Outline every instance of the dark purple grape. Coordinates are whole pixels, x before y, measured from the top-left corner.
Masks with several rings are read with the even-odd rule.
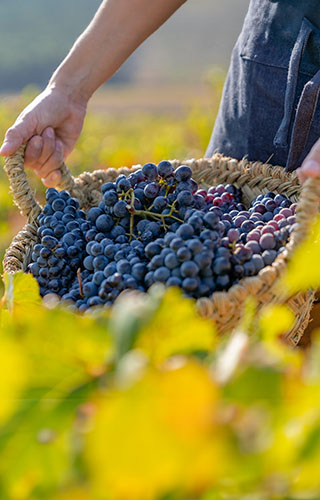
[[[148,288],[152,286],[152,285],[155,281],[154,276],[154,272],[151,271],[146,274],[144,281],[147,287]]]
[[[145,248],[145,252],[146,254],[150,259],[161,252],[161,246],[155,242],[149,242]]]
[[[227,234],[228,240],[229,238],[230,243],[234,243],[238,241],[240,237],[240,233],[238,229],[234,228],[235,229],[229,229],[229,230]]]
[[[167,280],[166,285],[168,287],[180,287],[181,289],[182,284],[182,280],[180,278],[176,277],[171,277]]]
[[[173,169],[172,164],[168,161],[161,161],[158,165],[158,171],[159,175],[163,178],[167,178],[171,176],[173,173]]]
[[[188,277],[183,280],[182,285],[183,289],[188,293],[192,293],[193,292],[198,288],[199,284],[198,280],[196,278],[192,277]]]
[[[186,223],[182,224],[181,224],[176,233],[178,237],[183,238],[181,239],[186,240],[192,237],[194,233],[194,229],[193,228],[190,224]]]
[[[116,183],[117,190],[119,191],[128,192],[131,187],[131,185],[130,180],[129,180],[124,176],[120,178],[119,179]]]
[[[251,249],[249,250],[252,251],[253,254],[258,254],[262,251],[261,247],[258,242],[259,241],[252,240],[250,241],[249,241],[245,244],[245,248]]]
[[[193,203],[194,202],[192,193],[189,191],[185,190],[178,193],[177,200],[180,206],[191,206]]]
[[[180,269],[182,277],[186,278],[187,277],[194,277],[198,274],[199,270],[199,268],[197,264],[195,262],[191,261],[186,261],[188,262],[183,262]]]
[[[238,228],[247,220],[247,217],[238,215],[239,216],[235,217],[234,222],[235,227]]]
[[[249,260],[243,264],[244,274],[244,275],[248,277],[250,276],[254,276],[256,273],[256,268],[254,263],[253,260]]]
[[[127,204],[125,201],[121,200],[114,205],[114,209],[113,209],[115,217],[120,218],[121,218],[125,217],[128,213],[127,208]]]
[[[158,175],[158,171],[156,165],[152,163],[148,163],[143,166],[142,171],[143,176],[150,181],[154,181],[157,179]]]
[[[274,250],[265,250],[262,254],[263,262],[264,260],[264,265],[267,266],[271,265],[273,263],[277,256],[277,252]]]
[[[230,285],[231,284],[229,275],[225,274],[222,274],[218,276],[216,280],[216,285],[219,290],[223,290],[228,288]]]
[[[203,249],[203,245],[200,240],[196,239],[191,239],[185,242],[188,248],[192,251],[193,255],[195,255],[202,251]]]
[[[101,209],[96,207],[93,208],[92,208],[88,211],[88,215],[87,216],[89,221],[94,222],[96,221],[97,217],[103,213]]]
[[[267,250],[274,249],[276,245],[276,243],[274,235],[271,233],[267,233],[263,235],[262,235],[259,241],[260,247],[261,245],[262,250]]]
[[[145,263],[141,262],[137,262],[137,263],[133,265],[132,270],[132,276],[138,281],[143,281],[143,279],[145,275],[146,270],[146,266]]]
[[[160,213],[167,207],[168,203],[168,201],[166,197],[164,196],[157,196],[154,200],[153,205],[156,212]]]
[[[107,190],[104,195],[103,200],[106,206],[113,206],[118,200],[118,194],[113,189],[111,190]]]
[[[167,268],[171,270],[175,268],[180,264],[176,254],[172,251],[169,251],[171,252],[167,255],[166,255],[164,260],[164,264]],[[185,247],[182,247],[182,248],[178,250],[178,252],[182,249]]]
[[[144,189],[144,193],[145,197],[149,199],[153,199],[156,198],[159,192],[160,187],[158,183],[154,182],[150,182],[152,183],[147,184],[145,188]]]
[[[182,165],[176,169],[174,173],[175,178],[179,183],[191,179],[192,175],[192,171],[189,167],[185,165]]]
[[[198,266],[200,270],[203,270],[211,265],[212,261],[212,257],[208,251],[206,251],[204,250],[199,253],[198,252],[194,258],[194,261]]]
[[[185,246],[182,247],[178,249],[176,254],[180,262],[183,262],[188,261],[192,258],[192,254],[190,250]]]
[[[125,259],[120,259],[117,263],[117,271],[121,274],[129,274],[131,271],[131,266],[129,262]]]
[[[66,205],[65,201],[61,198],[56,198],[52,203],[52,209],[55,211],[63,211],[65,209]]]
[[[170,276],[170,272],[169,269],[163,266],[155,270],[154,275],[154,277],[155,281],[166,282]]]
[[[219,222],[219,217],[213,212],[209,212],[204,215],[203,220],[206,226],[207,227],[211,229],[216,229],[220,221]],[[222,221],[221,224],[223,224]]]
[[[196,213],[192,215],[187,219],[184,219],[188,221],[186,222],[191,225],[195,231],[201,231],[203,227],[203,218],[197,213]]]
[[[257,254],[254,254],[251,259],[255,267],[256,273],[257,274],[258,274],[260,270],[265,266],[264,261],[261,255]]]
[[[98,290],[97,286],[94,282],[90,281],[83,285],[83,294],[85,297],[89,297],[94,296],[97,294]]]
[[[254,222],[250,220],[245,220],[241,225],[241,230],[247,233],[248,233],[254,229],[255,227]]]
[[[213,261],[212,268],[213,272],[217,275],[221,275],[227,273],[231,270],[231,264],[229,259],[225,257],[218,257]]]

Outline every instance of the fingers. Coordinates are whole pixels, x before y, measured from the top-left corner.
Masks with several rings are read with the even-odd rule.
[[[320,176],[320,138],[314,145],[299,169],[297,169],[297,174],[302,185],[308,178],[312,178]]]
[[[5,156],[11,155],[15,153],[19,148],[33,133],[31,123],[27,122],[19,122],[21,123],[16,122],[12,127],[7,130],[4,141],[0,149],[0,155]]]
[[[57,185],[62,177],[59,169],[63,161],[63,149],[62,142],[56,139],[54,131],[50,126],[49,128],[45,129],[41,136],[39,135],[33,137],[28,144],[25,153],[25,166],[34,170],[37,175],[41,177],[43,183],[48,187],[52,187]]]
[[[60,140],[57,140],[55,150],[54,152],[48,160],[45,166],[45,170],[41,169],[40,174],[41,175],[43,184],[47,187],[54,187],[58,185],[61,179],[61,174],[60,167],[63,161],[63,146]]]
[[[55,137],[54,130],[50,127],[45,129],[41,135],[37,135],[31,138],[26,148],[25,153],[25,166],[32,169],[36,171],[40,170],[43,165],[45,165],[48,159],[53,153],[55,149]]]
[[[25,166],[29,168],[35,169],[40,168],[42,164],[41,161],[41,157],[43,146],[43,139],[41,135],[37,135],[32,137],[29,141],[25,150]]]

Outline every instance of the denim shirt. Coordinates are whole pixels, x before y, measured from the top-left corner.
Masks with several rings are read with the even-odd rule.
[[[300,143],[302,150],[295,154],[294,169],[300,164],[314,143],[320,136],[320,110],[317,104],[317,92],[312,89],[315,107],[304,115],[304,101],[301,106],[300,119],[295,122],[298,103],[306,84],[311,81],[313,89],[315,85],[312,79],[316,74],[316,83],[320,77],[320,37],[320,0],[251,0],[242,31],[234,48],[217,119],[206,154],[210,157],[215,151],[239,159],[246,157],[251,161],[268,162],[275,165],[286,165],[290,149],[293,129],[295,124],[295,138],[305,135],[305,140]]]

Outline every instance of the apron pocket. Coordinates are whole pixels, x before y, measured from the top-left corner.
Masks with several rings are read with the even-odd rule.
[[[251,94],[248,98],[250,113],[250,120],[254,125],[256,121],[255,117],[259,112],[262,117],[265,106],[272,124],[265,123],[265,127],[269,126],[268,147],[270,151],[270,134],[274,134],[273,139],[273,155],[281,160],[281,164],[286,163],[289,170],[294,170],[302,161],[314,143],[320,137],[320,115],[319,106],[317,106],[320,86],[320,30],[304,17],[291,54],[288,50],[282,50],[281,40],[275,45],[270,42],[278,37],[272,31],[272,25],[267,25],[265,34],[268,44],[257,44],[259,37],[252,32],[249,37],[240,37],[240,55],[245,64],[252,68],[248,72],[251,76]],[[254,135],[250,140],[258,140],[255,131],[260,129],[251,130]],[[298,106],[299,120],[295,120],[295,111]],[[291,140],[293,129],[296,139],[293,145]]]

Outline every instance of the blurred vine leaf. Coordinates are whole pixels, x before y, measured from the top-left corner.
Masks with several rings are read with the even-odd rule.
[[[287,270],[280,282],[280,286],[285,290],[288,295],[307,290],[311,288],[316,289],[320,287],[320,267],[318,264],[320,260],[320,218],[319,216],[311,226],[308,236],[305,240],[298,248],[294,250],[293,254],[289,261]]]
[[[175,288],[171,288],[164,294],[156,310],[152,319],[146,326],[142,326],[139,332],[135,345],[146,353],[154,363],[159,364],[169,357],[175,354],[190,354],[196,352],[212,352],[217,342],[217,334],[215,326],[213,322],[200,317],[197,313],[195,307],[195,301],[183,298],[181,291]]]
[[[4,273],[5,292],[3,300],[3,305],[12,313],[18,309],[22,314],[28,310],[31,305],[41,303],[41,298],[39,292],[39,288],[36,279],[30,274],[26,274],[21,271],[14,274],[8,273]]]
[[[214,432],[213,417],[218,397],[218,390],[205,369],[193,361],[186,361],[179,366],[166,370],[147,369],[139,381],[127,389],[110,391],[105,397],[97,396],[96,403],[98,409],[94,419],[94,425],[86,439],[86,458],[94,493],[98,497],[107,491],[112,499],[148,500],[156,498],[178,488],[183,492],[200,490],[214,482],[226,464],[219,434]]]

